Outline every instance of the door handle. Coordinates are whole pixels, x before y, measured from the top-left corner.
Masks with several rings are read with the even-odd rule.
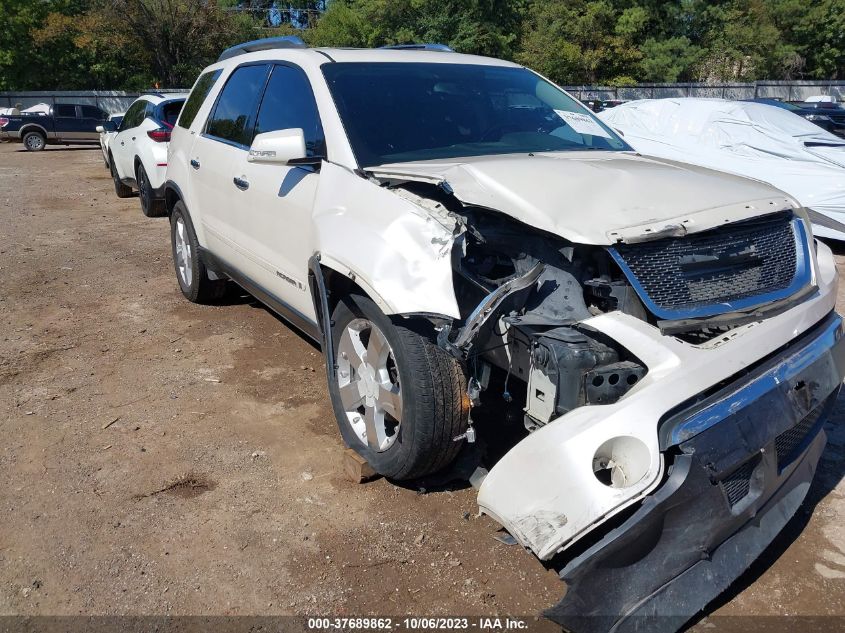
[[[190,165],[197,171],[200,167],[200,163],[199,161],[195,159],[191,159],[190,161]]]
[[[248,190],[249,184],[247,180],[240,178],[236,177],[233,178],[233,182],[238,189],[243,190]]]

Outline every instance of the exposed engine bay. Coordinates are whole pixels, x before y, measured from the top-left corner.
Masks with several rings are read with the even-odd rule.
[[[526,400],[524,404],[526,429],[532,430],[580,406],[615,402],[645,375],[646,369],[635,357],[608,338],[579,323],[594,315],[619,310],[645,320],[645,309],[605,249],[601,247],[570,245],[557,238],[536,231],[526,234],[526,227],[487,211],[466,210],[463,218],[468,230],[455,242],[454,261],[456,297],[462,313],[467,315],[464,327],[473,333],[470,339],[463,330],[454,339],[447,327],[441,333],[441,342],[466,359],[487,362],[513,378],[527,383]],[[501,288],[507,289],[494,304],[485,304],[485,299]],[[482,384],[484,371],[472,378]]]
[[[614,247],[576,244],[526,225],[500,212],[461,203],[443,186],[414,182],[401,182],[393,191],[422,205],[457,218],[456,236],[452,249],[453,285],[462,320],[440,325],[438,343],[467,364],[471,398],[477,403],[480,392],[488,387],[491,369],[505,375],[504,399],[510,403],[513,393],[507,389],[509,379],[525,382],[523,409],[525,429],[532,431],[580,406],[616,403],[648,373],[644,363],[617,342],[583,322],[595,316],[615,312],[629,315],[691,344],[702,344],[724,335],[742,323],[761,318],[761,311],[730,315],[731,319],[667,321],[647,308],[619,264],[620,259]],[[690,265],[706,277],[711,256],[691,257]],[[753,228],[756,220],[744,223]],[[747,258],[738,263],[745,267]]]

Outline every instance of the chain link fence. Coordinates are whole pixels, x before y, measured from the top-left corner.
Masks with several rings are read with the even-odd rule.
[[[17,107],[23,109],[42,103],[52,106],[58,103],[69,103],[85,105],[94,105],[111,114],[124,112],[135,99],[142,94],[159,94],[183,92],[188,92],[190,88],[185,89],[173,89],[151,90],[142,92],[107,91],[0,91],[0,109]]]
[[[629,100],[651,98],[700,97],[734,99],[773,98],[789,101],[802,101],[809,97],[819,95],[831,95],[838,101],[845,101],[845,81],[762,81],[753,83],[706,84],[702,83],[640,84],[633,86],[608,87],[598,86],[563,86],[566,90],[583,101],[594,100]],[[69,103],[95,105],[110,113],[124,112],[141,93],[120,91],[23,91],[19,92],[0,92],[0,109],[18,106],[22,109],[41,103],[52,105],[59,103]],[[151,93],[183,92],[188,89],[164,89],[145,91]]]
[[[644,83],[631,86],[608,87],[604,86],[564,86],[565,89],[583,101],[592,100],[627,100],[690,97],[734,99],[772,98],[787,101],[803,101],[809,97],[819,95],[831,95],[838,101],[845,101],[845,81],[760,81],[752,83],[732,83],[716,84],[694,83]]]

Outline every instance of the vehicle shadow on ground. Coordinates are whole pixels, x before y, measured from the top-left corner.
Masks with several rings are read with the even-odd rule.
[[[40,151],[47,152],[69,152],[80,151],[101,150],[99,145],[64,146],[53,146],[49,145]],[[30,153],[30,151],[24,148],[20,148],[14,151],[21,153]]]
[[[229,281],[225,295],[216,301],[214,305],[225,306],[247,305],[252,308],[263,310],[269,314],[279,322],[279,324],[320,352],[322,352],[319,342],[315,341],[295,326],[279,315],[234,282]]]
[[[828,494],[834,490],[845,475],[845,389],[839,395],[831,415],[824,427],[828,441],[818,467],[812,484],[802,505],[777,537],[754,563],[721,595],[700,614],[688,623],[684,630],[690,628],[719,608],[728,603],[759,579],[786,551],[802,533],[809,522],[817,506]],[[845,243],[840,243],[844,253]]]

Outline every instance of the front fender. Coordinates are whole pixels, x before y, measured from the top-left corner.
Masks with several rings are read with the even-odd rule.
[[[323,163],[313,219],[316,251],[321,253],[321,263],[353,279],[379,306],[386,314],[415,313],[436,313],[455,318],[460,316],[454,293],[451,254],[457,230],[457,221],[449,216],[432,213],[367,179],[360,177],[347,169],[331,163]]]

